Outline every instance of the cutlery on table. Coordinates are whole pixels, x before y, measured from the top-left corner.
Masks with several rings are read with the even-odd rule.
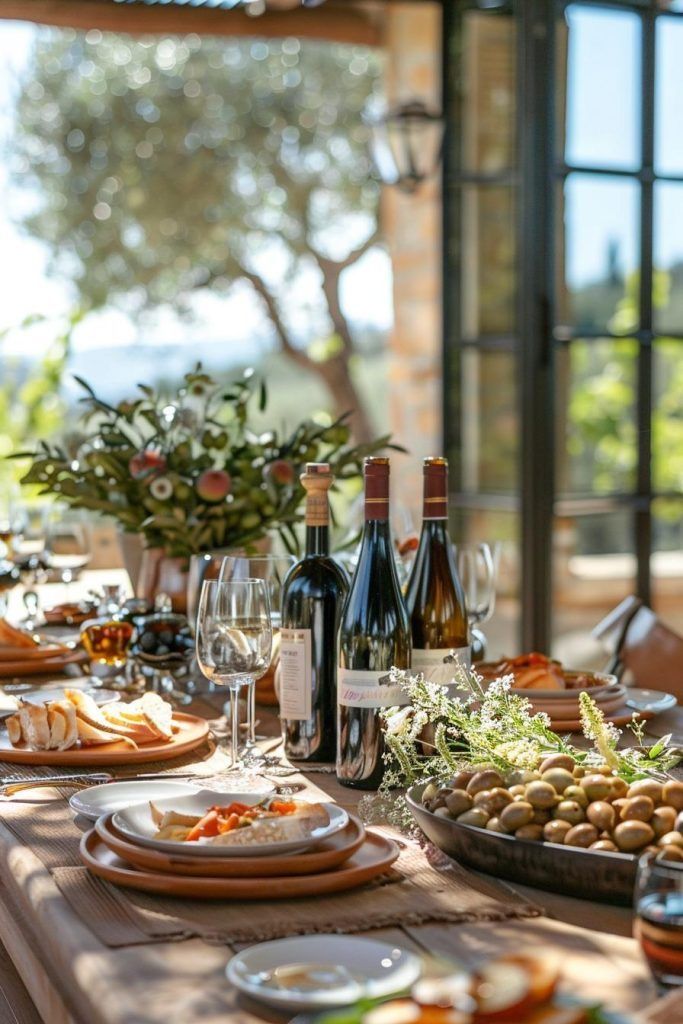
[[[83,789],[112,782],[137,781],[189,779],[196,780],[199,785],[202,779],[191,773],[149,773],[131,776],[114,776],[109,773],[104,772],[87,775],[75,775],[71,774],[37,778],[16,777],[8,776],[0,778],[0,795],[9,796],[20,791],[28,789],[49,787]]]

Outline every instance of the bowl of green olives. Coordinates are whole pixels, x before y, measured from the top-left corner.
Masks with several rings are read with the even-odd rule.
[[[651,852],[660,860],[683,862],[683,781],[644,778],[628,784],[606,765],[578,765],[570,755],[559,754],[546,757],[535,770],[517,769],[504,774],[491,765],[474,766],[443,780],[433,779],[410,788],[406,799],[418,824],[435,845],[461,863],[497,877],[561,893],[610,903],[631,904],[639,854]]]

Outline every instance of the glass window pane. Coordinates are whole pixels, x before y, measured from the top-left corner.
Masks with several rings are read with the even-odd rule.
[[[616,341],[597,339],[576,341],[559,349],[556,356],[557,464],[557,486],[560,493],[601,494],[630,492],[634,489],[637,448],[635,409],[638,345],[632,338]]]
[[[515,161],[516,107],[516,25],[512,17],[472,11],[465,14],[463,22],[463,164],[467,170],[491,173],[511,168]]]
[[[653,551],[650,562],[652,576],[653,606],[658,615],[672,628],[678,633],[682,632],[681,625],[683,618],[683,498],[678,500],[657,499],[652,504],[653,528]]]
[[[519,651],[520,619],[521,614],[519,588],[519,515],[515,512],[485,509],[458,509],[452,517],[452,537],[455,542],[486,542],[498,545],[498,568],[496,584],[496,595],[493,616],[481,625],[487,641],[487,657],[496,658]]]
[[[680,57],[683,52],[683,19],[669,18],[658,18],[656,25],[655,144],[655,166],[658,174],[678,174],[683,172],[683,135],[680,130],[683,119],[683,62]]]
[[[655,322],[658,330],[683,333],[683,184],[660,182],[655,184],[654,209],[654,265],[653,298]]]
[[[633,545],[633,514],[628,508],[608,513],[556,518],[553,532],[553,655],[574,668],[603,667],[606,660],[605,653],[590,639],[590,631],[606,613],[616,606],[623,598],[633,593],[635,588],[636,562]]]
[[[558,248],[556,259],[558,316],[561,323],[572,326],[577,331],[607,330],[625,335],[638,326],[639,309],[636,273],[638,262],[639,218],[639,187],[636,181],[614,177],[575,173],[568,176],[559,198],[558,223]]]
[[[653,480],[654,490],[660,492],[683,492],[683,340],[664,339],[655,343],[654,352],[652,441],[653,449]]]
[[[463,332],[466,337],[473,338],[488,334],[508,334],[513,332],[515,323],[516,280],[515,273],[515,212],[514,193],[511,188],[488,186],[467,186],[462,191],[462,304]]]
[[[640,164],[640,66],[641,18],[633,12],[573,4],[566,9],[567,32],[558,32],[558,73],[566,76],[566,115],[558,110],[558,127],[564,130],[564,153],[566,161],[571,164],[634,169]],[[564,89],[560,88],[558,94],[561,100]]]
[[[463,488],[470,493],[485,492],[516,491],[518,484],[517,464],[519,429],[517,381],[517,357],[514,353],[497,351],[481,351],[469,348],[463,352],[462,361],[461,404],[463,419],[461,460]]]

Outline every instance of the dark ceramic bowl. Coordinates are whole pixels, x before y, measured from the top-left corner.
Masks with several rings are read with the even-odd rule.
[[[619,905],[632,905],[638,858],[631,854],[598,851],[519,839],[513,836],[490,831],[435,815],[421,804],[422,793],[427,782],[409,788],[406,799],[415,819],[429,839],[440,849],[459,863],[499,878],[570,896]]]

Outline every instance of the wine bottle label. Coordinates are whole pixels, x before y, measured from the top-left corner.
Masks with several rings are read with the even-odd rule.
[[[411,665],[413,673],[422,673],[427,680],[442,685],[449,686],[457,682],[461,670],[469,670],[471,663],[471,649],[469,645],[456,648],[422,649],[413,648],[411,655]]]
[[[386,707],[407,705],[410,701],[408,693],[397,683],[392,682],[390,671],[351,670],[339,667],[337,683],[338,691],[338,703],[345,707],[372,709]]]
[[[309,720],[312,714],[312,678],[311,629],[281,628],[280,633],[280,717],[287,720]]]

